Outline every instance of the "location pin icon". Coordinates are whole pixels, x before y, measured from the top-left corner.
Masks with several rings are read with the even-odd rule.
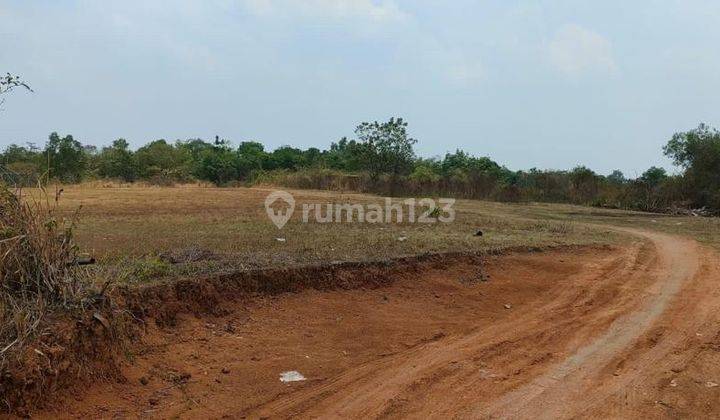
[[[283,191],[274,191],[265,198],[265,205],[266,211],[271,221],[280,229],[282,229],[292,216],[295,206],[295,201],[293,197],[290,193]],[[275,210],[272,205],[279,200],[283,201],[287,204],[286,208]]]

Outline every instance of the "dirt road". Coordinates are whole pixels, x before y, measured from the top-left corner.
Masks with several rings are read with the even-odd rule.
[[[401,276],[390,286],[365,290],[317,291],[230,303],[232,310],[222,317],[183,316],[174,328],[150,328],[146,337],[145,350],[125,366],[123,383],[102,383],[77,389],[38,416],[92,417],[141,416],[172,417],[353,417],[567,418],[579,416],[604,417],[720,417],[720,257],[690,240],[656,233],[636,231],[639,240],[628,246],[609,249],[580,249],[531,254],[516,254],[490,258],[483,268],[490,281],[477,281],[477,267],[466,263]],[[286,384],[278,380],[281,371],[299,370],[308,380]]]

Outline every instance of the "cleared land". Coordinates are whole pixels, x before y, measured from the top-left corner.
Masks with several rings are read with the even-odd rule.
[[[718,221],[543,204],[521,205],[459,201],[457,222],[446,225],[301,224],[296,218],[281,232],[267,221],[262,202],[268,191],[260,189],[149,188],[106,189],[66,188],[63,204],[68,209],[84,203],[78,237],[82,246],[93,249],[107,267],[130,258],[149,264],[159,254],[192,248],[206,258],[173,265],[142,280],[202,271],[210,276],[188,292],[177,287],[154,290],[141,340],[129,350],[117,374],[90,387],[80,384],[61,393],[38,417],[266,417],[486,417],[563,418],[581,416],[612,417],[712,417],[720,414],[720,270]],[[241,281],[221,273],[252,267],[286,267],[268,276],[268,292],[236,293],[217,280]],[[460,255],[401,260],[389,265],[361,265],[323,271],[288,267],[344,260],[383,260],[422,253],[455,252],[481,251],[482,257]],[[299,201],[377,202],[377,196],[296,191]],[[281,372],[299,370],[307,380],[282,384]],[[287,294],[288,282],[299,279],[305,285]]]
[[[69,213],[80,208],[80,222],[75,234],[79,245],[106,265],[119,265],[127,270],[121,275],[131,281],[142,281],[180,274],[190,275],[227,270],[325,263],[335,261],[372,261],[428,253],[477,251],[491,253],[514,248],[538,248],[609,243],[619,240],[619,235],[602,228],[592,228],[574,222],[570,213],[582,211],[582,207],[509,205],[487,202],[461,200],[456,203],[457,215],[455,222],[426,224],[405,223],[317,223],[312,217],[309,223],[302,223],[301,206],[306,203],[335,204],[384,204],[383,198],[370,195],[291,190],[297,202],[291,221],[281,230],[271,223],[265,211],[264,199],[273,190],[258,188],[235,188],[223,189],[189,186],[174,188],[133,187],[127,188],[107,188],[83,186],[66,186],[61,196],[61,209]],[[478,230],[483,230],[483,237],[475,236]],[[180,264],[167,264],[169,260]]]

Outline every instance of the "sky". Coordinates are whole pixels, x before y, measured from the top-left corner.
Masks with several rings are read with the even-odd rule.
[[[325,148],[343,136],[352,137],[356,124],[398,116],[407,120],[420,157],[441,156],[458,148],[479,156],[488,156],[511,169],[567,169],[583,164],[602,174],[618,168],[633,178],[653,164],[674,171],[661,149],[674,132],[692,129],[701,122],[720,127],[720,1],[635,1],[303,0],[75,0],[0,0],[0,71],[22,75],[36,92],[15,92],[7,98],[0,115],[0,147],[30,141],[42,146],[51,131],[72,135],[81,142],[103,146],[122,136],[135,148],[155,139],[213,138],[216,134],[235,143],[256,139],[271,149],[284,145]]]

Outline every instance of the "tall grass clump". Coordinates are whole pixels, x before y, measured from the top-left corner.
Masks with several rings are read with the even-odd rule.
[[[75,263],[78,249],[74,243],[72,234],[78,213],[66,218],[58,215],[57,204],[59,193],[52,197],[42,187],[40,200],[29,195],[23,197],[22,190],[13,190],[0,184],[0,368],[6,367],[10,354],[20,352],[26,342],[41,332],[44,320],[52,313],[77,307],[80,303],[87,285]]]

